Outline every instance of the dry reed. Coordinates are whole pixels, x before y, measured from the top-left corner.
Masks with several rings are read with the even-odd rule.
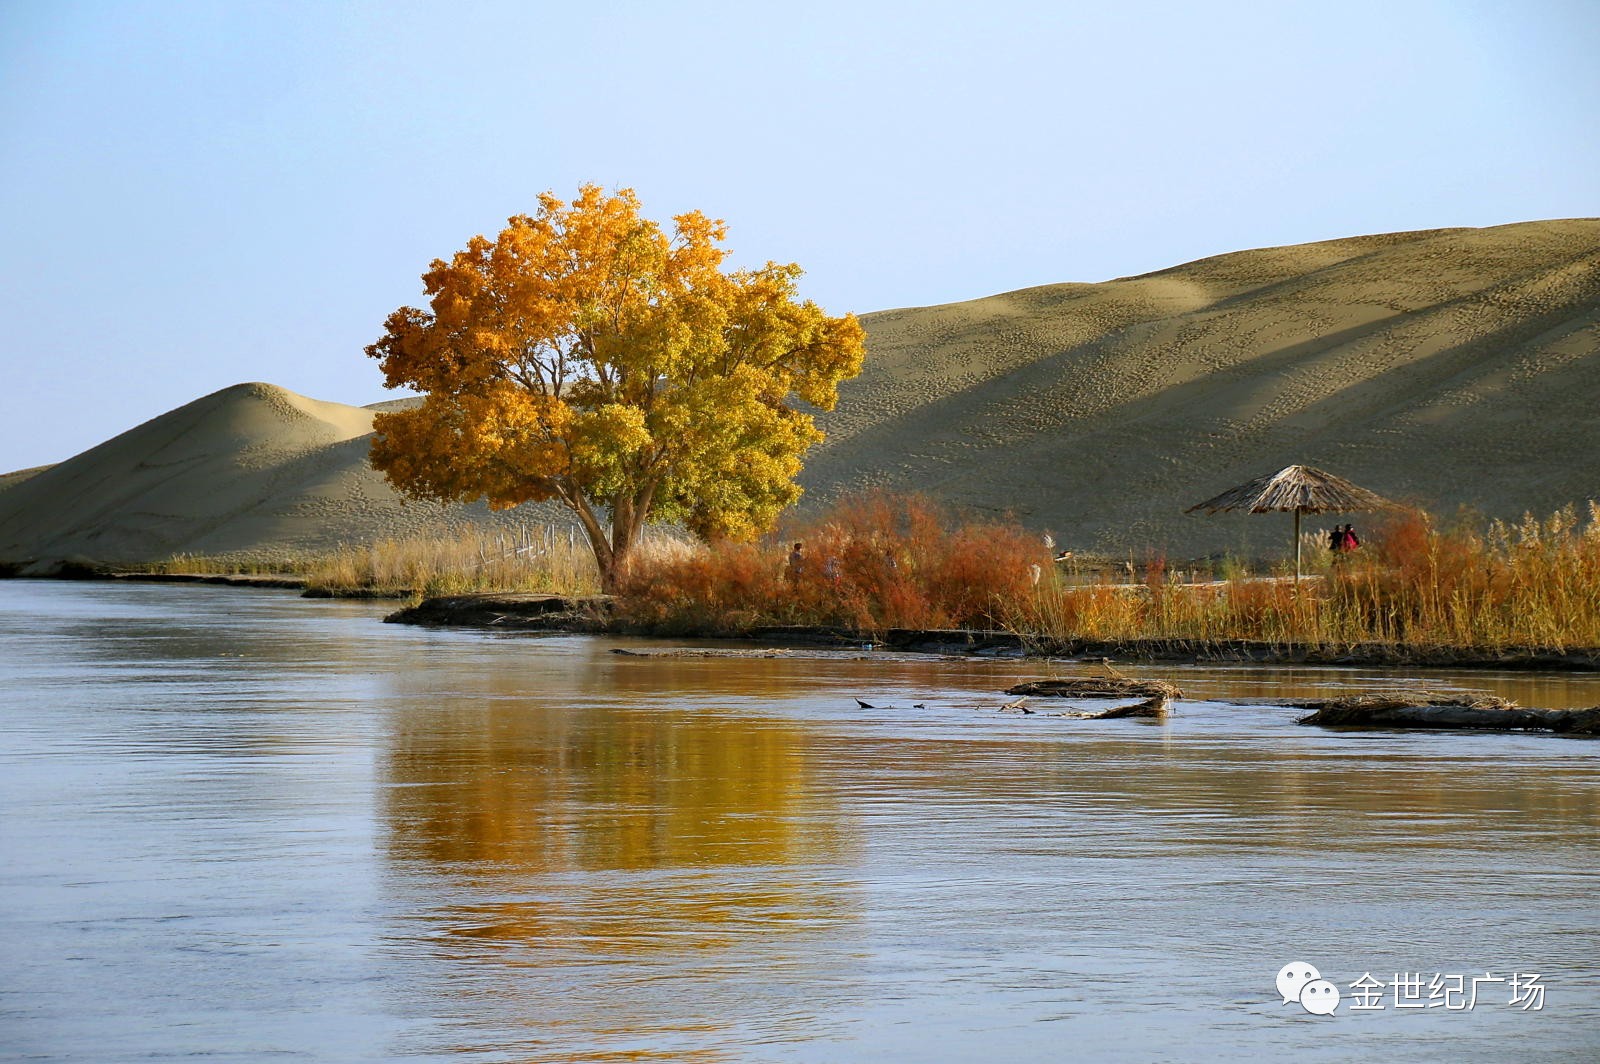
[[[486,530],[468,527],[446,535],[392,538],[305,555],[281,555],[266,559],[235,556],[178,555],[153,567],[156,571],[196,573],[271,573],[301,577],[310,590],[336,595],[407,595],[426,596],[503,591],[554,592],[581,595],[597,593],[598,586],[593,557],[585,540],[560,526],[537,526],[513,531]]]
[[[1542,520],[1530,516],[1517,523],[1492,522],[1482,527],[1466,521],[1442,530],[1417,511],[1375,525],[1365,547],[1355,555],[1326,561],[1326,574],[1296,586],[1290,579],[1241,576],[1212,585],[1179,585],[1165,581],[1157,565],[1141,585],[1047,586],[1034,596],[1013,601],[1007,621],[1012,628],[1059,640],[1253,640],[1285,645],[1379,643],[1431,648],[1533,648],[1551,650],[1600,647],[1600,507],[1590,502],[1585,520],[1570,506]]]

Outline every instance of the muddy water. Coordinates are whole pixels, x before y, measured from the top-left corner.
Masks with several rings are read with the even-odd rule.
[[[1005,685],[1043,674],[1038,664],[893,658],[688,659],[615,656],[616,640],[416,631],[378,623],[384,608],[238,590],[0,582],[0,1057],[49,1060],[314,1059],[858,1061],[1297,1059],[1568,1061],[1600,1056],[1600,842],[1600,743],[1544,736],[1316,731],[1294,725],[1293,710],[1206,700],[1272,698],[1418,680],[1372,670],[1134,670],[1173,678],[1192,695],[1166,723],[1076,720],[995,713]],[[1428,674],[1427,683],[1487,689],[1545,707],[1600,704],[1600,676]],[[1313,963],[1342,993],[1334,1016],[1314,1016],[1276,994],[1275,975],[1290,960]],[[1512,974],[1541,976],[1542,1010],[1510,1005]],[[1382,1009],[1350,1012],[1355,980],[1383,982]],[[1473,1008],[1443,990],[1482,979]],[[1442,987],[1407,997],[1409,975]]]

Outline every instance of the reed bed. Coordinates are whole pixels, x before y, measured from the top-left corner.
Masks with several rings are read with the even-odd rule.
[[[1282,572],[1254,572],[1234,558],[1173,573],[1160,558],[1115,567],[1086,584],[1081,570],[1053,563],[1050,542],[1006,519],[962,519],[924,498],[875,494],[845,500],[830,513],[760,543],[704,545],[655,530],[637,551],[616,592],[616,619],[630,628],[677,634],[737,635],[770,625],[832,626],[870,633],[889,629],[1004,628],[1041,642],[1153,640],[1180,643],[1244,640],[1280,645],[1394,644],[1422,648],[1521,648],[1559,651],[1600,648],[1600,507],[1593,503],[1511,523],[1459,520],[1444,528],[1417,511],[1368,528],[1361,551],[1335,560],[1318,542],[1306,542],[1309,577],[1297,585]],[[301,558],[244,559],[179,556],[157,567],[171,572],[288,573],[327,593],[430,596],[485,591],[545,591],[578,595],[596,594],[599,582],[587,543],[565,528],[537,526],[514,533],[467,528],[446,536],[390,539]],[[793,543],[803,544],[800,563],[789,563]]]
[[[332,593],[413,594],[428,597],[484,592],[551,592],[567,594],[597,594],[598,585],[592,553],[582,537],[569,537],[564,530],[548,536],[520,535],[468,529],[451,536],[380,540],[364,547],[347,547],[322,556],[305,572],[308,590]]]
[[[1419,511],[1374,526],[1364,548],[1353,556],[1322,560],[1326,571],[1297,585],[1289,578],[1240,575],[1214,584],[1180,585],[1167,580],[1159,562],[1147,568],[1139,585],[1072,586],[1053,582],[1031,597],[1012,601],[1007,623],[1013,629],[1061,641],[1146,639],[1180,641],[1248,640],[1288,645],[1392,644],[1423,648],[1531,648],[1556,651],[1600,647],[1600,507],[1590,502],[1583,517],[1571,506],[1543,519],[1528,516],[1520,522],[1458,523],[1444,530]]]
[[[292,557],[273,554],[240,553],[220,555],[208,555],[189,553],[178,553],[160,561],[127,567],[127,571],[169,574],[275,576],[296,576]]]
[[[231,556],[178,555],[153,567],[156,571],[217,574],[280,574],[302,578],[310,591],[340,596],[431,596],[486,592],[523,591],[586,595],[598,592],[598,579],[588,542],[565,527],[544,525],[507,531],[464,528],[443,535],[380,539],[369,544],[344,546],[330,551],[259,559]]]
[[[635,565],[620,587],[618,613],[628,625],[666,633],[735,634],[770,625],[838,626],[868,632],[897,628],[1005,628],[1041,642],[1151,640],[1178,643],[1244,640],[1280,645],[1392,644],[1423,648],[1533,648],[1555,650],[1600,647],[1600,508],[1591,502],[1582,516],[1574,507],[1516,523],[1460,521],[1441,529],[1425,514],[1412,512],[1369,528],[1362,551],[1335,560],[1321,546],[1306,551],[1314,574],[1298,585],[1281,571],[1254,573],[1231,558],[1218,566],[1227,579],[1206,579],[1189,565],[1180,580],[1158,557],[1137,568],[1131,579],[1112,574],[1086,585],[1052,564],[1044,541],[1009,521],[960,522],[925,499],[872,496],[848,501],[827,517],[761,544],[713,546]],[[804,543],[804,562],[795,572],[785,559],[792,541]]]

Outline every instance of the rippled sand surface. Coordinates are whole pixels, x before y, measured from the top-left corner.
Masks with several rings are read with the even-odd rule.
[[[1570,1061],[1600,1056],[1600,937],[1595,933],[1600,744],[1546,736],[1318,731],[1294,725],[1292,709],[1218,702],[1417,681],[1370,670],[1135,670],[1174,679],[1192,695],[1165,724],[998,714],[1004,687],[1044,673],[1039,663],[837,658],[654,658],[611,655],[615,640],[422,631],[379,624],[384,607],[217,588],[0,583],[0,895],[0,1056],[6,1059],[907,1061],[1022,1060]],[[1361,976],[1539,973],[1548,992],[1542,1011],[1515,1009],[1492,983],[1472,1011],[1420,1008],[1313,1016],[1275,994],[1274,977],[1287,961],[1308,961],[1343,989]],[[1428,683],[1488,688],[1534,705],[1600,704],[1600,676],[1433,675]]]

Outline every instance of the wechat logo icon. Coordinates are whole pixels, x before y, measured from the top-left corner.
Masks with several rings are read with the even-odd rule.
[[[1302,962],[1291,962],[1281,968],[1277,976],[1276,985],[1283,1004],[1298,1002],[1307,1012],[1317,1015],[1332,1015],[1340,1002],[1340,991],[1333,983],[1322,978],[1320,972],[1312,965]]]

